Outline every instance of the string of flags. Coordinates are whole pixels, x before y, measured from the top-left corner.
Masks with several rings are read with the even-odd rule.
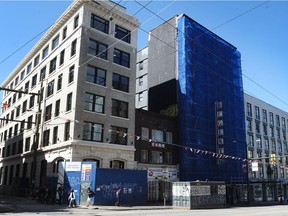
[[[188,151],[195,154],[207,155],[220,159],[229,159],[237,161],[241,161],[244,163],[250,163],[257,160],[253,159],[241,158],[242,157],[233,156],[225,154],[218,153],[201,149],[194,148],[177,144],[172,143],[160,142],[156,140],[150,139],[145,137],[145,138],[138,135],[129,134],[125,132],[111,129],[108,130],[109,133],[114,133],[118,134],[124,138],[129,137],[130,139],[135,138],[138,142],[139,140],[148,141],[154,147],[160,147],[165,148],[165,145],[172,145],[177,147],[184,148],[188,153]],[[43,122],[41,125],[43,124],[48,125],[58,125],[65,124],[69,122],[79,123],[80,124],[87,125],[91,124],[91,127],[97,127],[94,125],[90,123],[92,122],[81,122],[77,120],[73,120],[63,117],[59,116],[57,117],[66,120],[64,121],[66,122],[53,124],[54,123],[47,123]],[[263,164],[262,160],[259,160],[260,165],[262,162]],[[103,126],[100,130],[104,130]],[[279,163],[281,167],[281,165],[283,164]],[[79,139],[80,135],[78,135]],[[99,128],[100,127],[96,128],[99,129]]]

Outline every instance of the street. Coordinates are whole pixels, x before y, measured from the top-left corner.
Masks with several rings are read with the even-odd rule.
[[[119,216],[123,215],[127,216],[131,215],[144,216],[156,216],[154,215],[165,216],[169,215],[176,216],[188,216],[192,215],[203,216],[221,216],[225,215],[242,216],[271,216],[275,215],[280,216],[287,216],[287,206],[285,205],[266,206],[258,207],[239,207],[219,209],[199,209],[189,210],[166,208],[162,208],[153,207],[147,208],[146,206],[132,207],[111,207],[105,206],[93,207],[85,208],[87,207],[68,208],[63,206],[61,207],[45,205],[30,205],[32,206],[18,204],[13,212],[2,213],[2,215],[11,215],[16,214],[20,216],[48,215],[55,215],[53,216],[62,215],[67,215],[108,216]]]

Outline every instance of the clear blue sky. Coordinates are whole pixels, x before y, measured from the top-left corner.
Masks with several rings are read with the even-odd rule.
[[[150,2],[142,0],[138,2],[144,5],[149,3],[146,7],[158,15],[158,17],[144,8],[136,15],[141,23],[141,28],[147,32],[163,22],[177,14],[185,13],[193,19],[238,48],[242,56],[242,70],[243,74],[244,90],[248,93],[262,100],[288,112],[288,95],[287,91],[288,77],[288,1],[269,1],[265,3],[262,1],[172,1],[156,1],[154,0]],[[0,84],[4,81],[7,76],[40,38],[40,36],[34,39],[23,48],[4,61],[3,60],[56,21],[61,14],[65,11],[72,1],[68,0],[64,1],[4,1],[0,0],[0,18],[1,22],[0,43]],[[126,11],[132,15],[141,9],[141,6],[133,0],[123,0],[119,3],[128,9]],[[139,28],[138,49],[146,47],[148,38],[147,33]],[[262,6],[256,7],[261,4]]]

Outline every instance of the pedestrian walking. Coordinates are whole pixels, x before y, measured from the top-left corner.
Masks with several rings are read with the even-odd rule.
[[[95,194],[91,189],[89,186],[87,189],[87,207],[89,207],[89,205],[93,205],[91,202],[91,198],[95,196]]]
[[[58,186],[57,193],[57,200],[59,205],[62,205],[63,193],[63,189],[61,185],[59,188]]]
[[[69,201],[69,207],[68,205],[69,209],[71,206],[74,207],[76,206],[75,197],[75,193],[73,189],[71,189],[68,199]]]
[[[120,204],[120,198],[122,189],[121,188],[117,190],[116,193],[116,201],[115,206],[119,206]]]

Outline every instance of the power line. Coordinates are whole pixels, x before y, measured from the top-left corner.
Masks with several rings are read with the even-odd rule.
[[[223,26],[228,23],[233,21],[238,18],[264,5],[271,1],[271,0],[267,1],[266,1],[238,15],[219,25],[211,29],[211,31]],[[268,90],[252,79],[250,78],[242,72],[242,75],[251,81],[264,90],[276,98],[283,103],[288,106],[288,103],[283,100],[279,97],[274,94],[270,91]],[[167,22],[168,24],[169,25],[176,29],[177,28],[165,20],[161,17],[156,14],[151,10],[145,6],[135,0],[134,0],[136,3],[142,6],[147,10],[155,15],[165,23]],[[229,66],[230,66],[227,62],[214,53],[206,47],[205,47],[198,43],[199,47],[200,46],[216,57],[224,63]],[[204,32],[193,39],[188,36],[188,37],[191,41],[195,42],[195,40],[204,35],[205,35],[208,30],[205,32]],[[227,81],[232,82],[223,77],[218,74],[219,77]],[[163,41],[156,37],[151,34],[150,35],[152,36],[163,42]],[[174,47],[170,46],[170,47],[179,52],[179,50],[176,50]],[[183,35],[184,33],[180,31],[179,30],[178,28],[178,32],[181,32]],[[168,44],[164,42],[167,46]],[[216,71],[215,74],[217,74]]]

